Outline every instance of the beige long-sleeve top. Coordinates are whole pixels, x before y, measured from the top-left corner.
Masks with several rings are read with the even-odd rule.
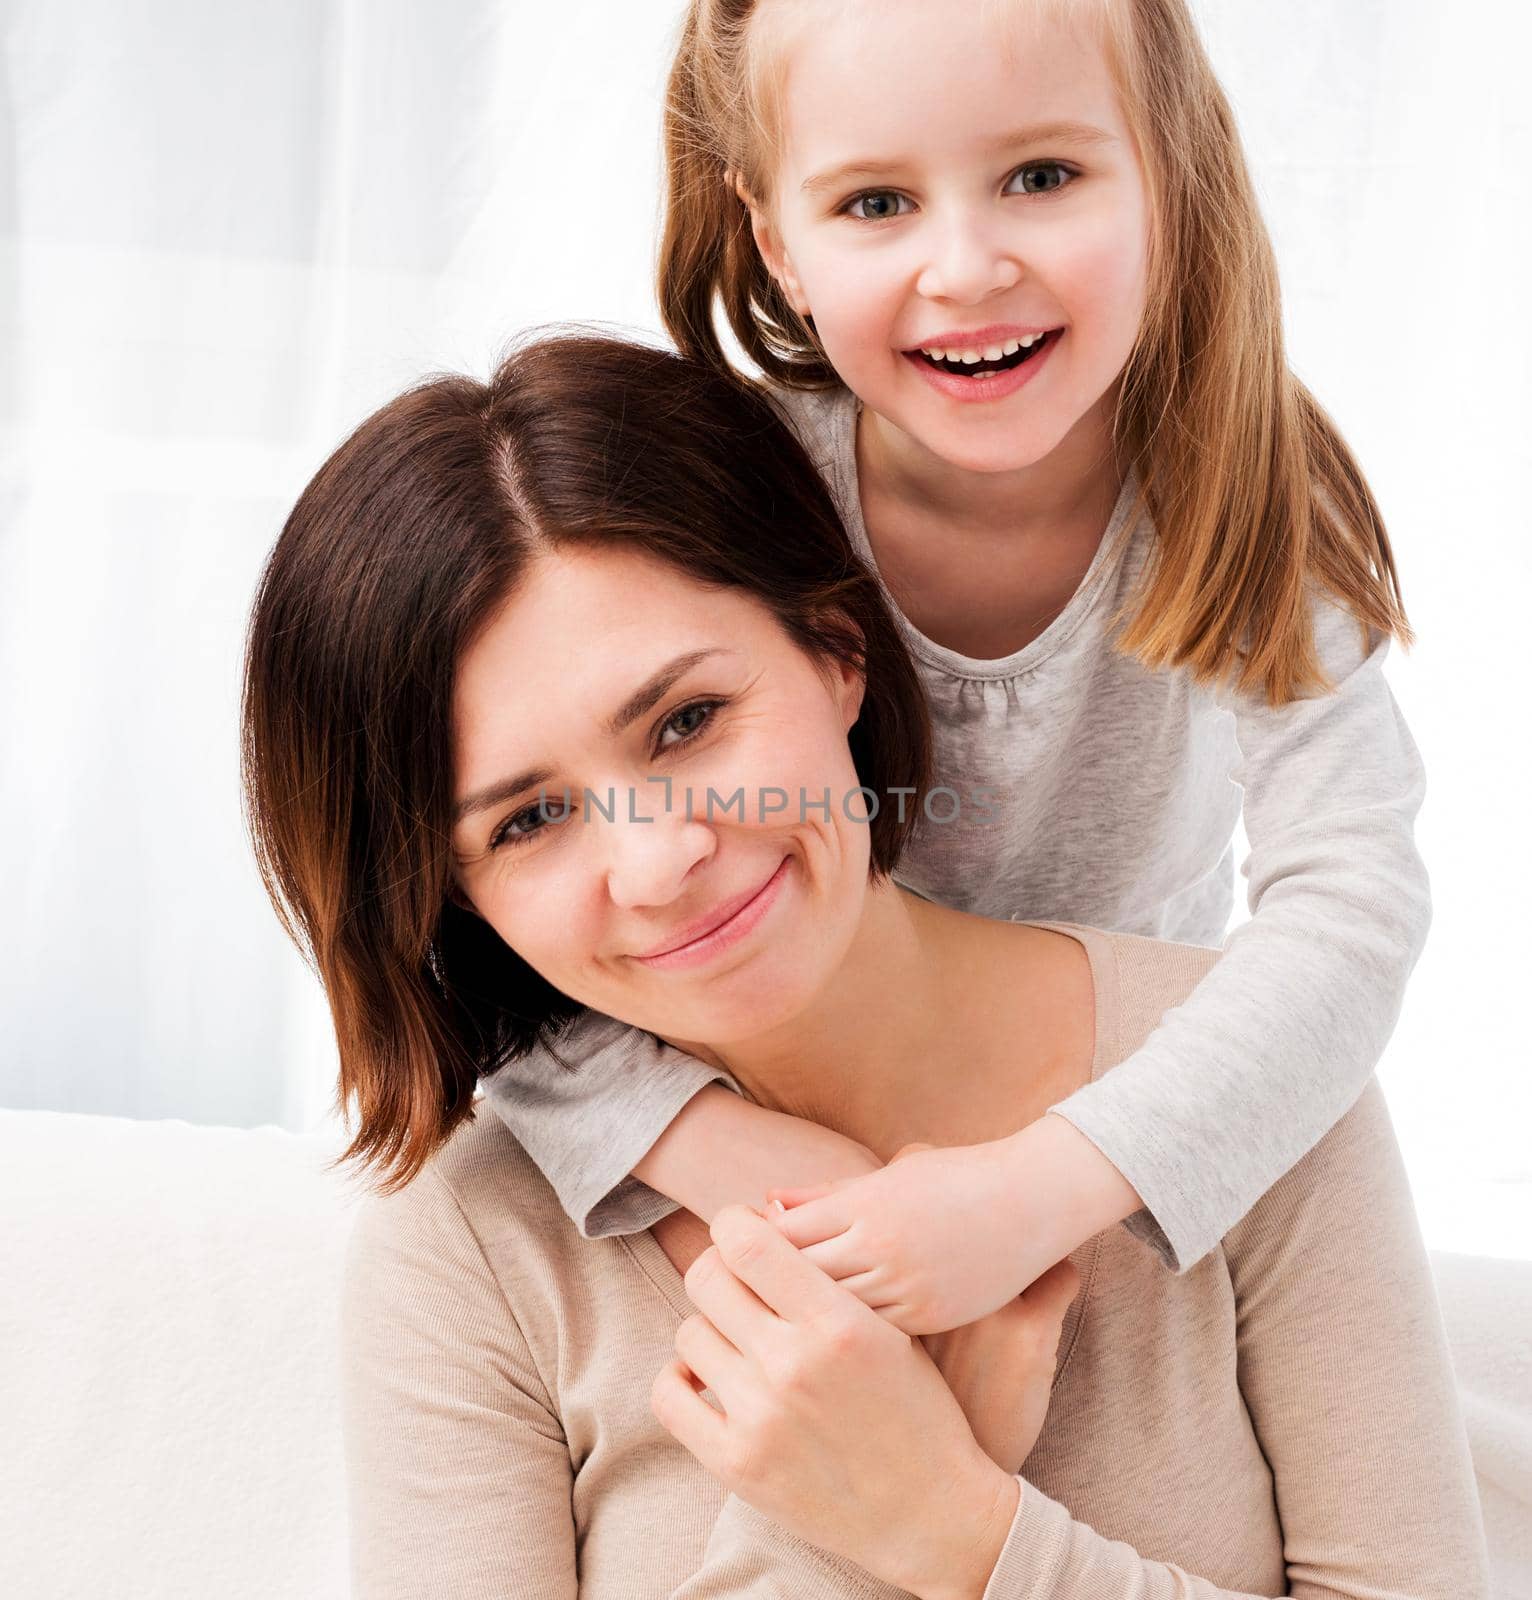
[[[1066,1317],[1047,1421],[1022,1471],[1019,1507],[983,1600],[1118,1600],[1243,1595],[1468,1600],[1488,1595],[1487,1557],[1471,1463],[1430,1270],[1387,1108],[1374,1078],[1339,1122],[1194,1268],[1175,1276],[1126,1228],[1107,1229],[1072,1254],[1082,1285]],[[681,1278],[650,1231],[586,1240],[502,1121],[481,1113],[400,1194],[361,1203],[348,1257],[343,1302],[343,1397],[356,1600],[640,1600],[829,1600],[903,1593],[789,1534],[722,1487],[651,1415],[649,1389],[691,1307]],[[1216,961],[1217,951],[1048,922],[1083,942],[1097,989],[1093,1079],[1125,1057]]]

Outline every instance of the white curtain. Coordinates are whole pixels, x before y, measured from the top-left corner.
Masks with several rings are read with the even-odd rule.
[[[0,270],[0,1105],[316,1129],[333,1091],[333,1047],[315,983],[280,934],[249,860],[239,813],[235,714],[244,618],[260,563],[303,482],[348,428],[404,384],[435,368],[487,372],[507,335],[530,322],[571,318],[652,331],[660,96],[679,0],[260,0],[2,0]],[[1292,359],[1358,447],[1389,519],[1421,645],[1392,675],[1432,775],[1420,836],[1434,874],[1436,925],[1382,1073],[1423,1203],[1434,1205],[1441,1245],[1494,1248],[1494,1185],[1532,1178],[1525,1147],[1532,1106],[1521,1005],[1528,941],[1526,600],[1532,148],[1522,76],[1532,34],[1521,5],[1430,0],[1201,0],[1197,11],[1240,118],[1283,266]]]

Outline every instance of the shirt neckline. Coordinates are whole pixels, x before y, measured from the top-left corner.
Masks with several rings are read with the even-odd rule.
[[[1094,1082],[1105,1069],[1117,1060],[1119,996],[1115,955],[1108,936],[1099,929],[1058,921],[1031,921],[1025,924],[1067,934],[1085,947],[1093,981],[1095,1030],[1089,1082]],[[696,1311],[686,1292],[683,1279],[649,1228],[636,1233],[616,1236],[634,1261],[681,1321]],[[1082,1287],[1066,1311],[1061,1330],[1052,1388],[1058,1386],[1070,1358],[1094,1285],[1103,1234],[1097,1233],[1068,1255],[1081,1277]]]
[[[876,575],[900,631],[912,653],[951,677],[978,680],[1013,678],[1036,669],[1066,644],[1095,606],[1120,561],[1132,530],[1129,523],[1138,493],[1137,475],[1130,465],[1105,530],[1086,573],[1061,611],[1038,636],[1016,651],[998,658],[970,658],[929,638],[911,622],[885,584],[871,548],[862,512],[856,454],[856,421],[863,404],[852,391],[843,387],[834,393],[829,424],[831,446],[828,467],[837,477],[846,528],[858,553]]]

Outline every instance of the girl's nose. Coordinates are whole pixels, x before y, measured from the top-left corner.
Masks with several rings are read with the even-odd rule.
[[[686,815],[682,808],[668,812],[658,791],[653,795],[635,795],[631,809],[620,808],[612,821],[598,824],[606,836],[606,870],[608,892],[613,904],[626,909],[664,907],[685,893],[685,878],[696,865],[709,858],[716,848],[716,835],[708,823]]]
[[[932,230],[933,247],[917,279],[916,290],[925,298],[961,304],[975,304],[1018,283],[1023,268],[1007,242],[995,237],[977,221],[949,221],[945,227]]]

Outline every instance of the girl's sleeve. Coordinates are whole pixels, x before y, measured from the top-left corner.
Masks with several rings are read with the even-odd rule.
[[[1244,696],[1230,697],[1241,758],[1232,775],[1242,787],[1251,919],[1229,935],[1222,957],[1186,1002],[1169,1012],[1136,1052],[1050,1109],[1085,1133],[1134,1186],[1145,1204],[1124,1225],[1152,1245],[1172,1271],[1183,1272],[1199,1261],[1351,1106],[1376,1067],[1399,1015],[1405,984],[1423,947],[1430,920],[1429,881],[1411,831],[1426,788],[1422,761],[1382,673],[1390,640],[1374,632],[1363,647],[1361,626],[1347,610],[1320,598],[1314,608],[1315,644],[1334,691],[1273,708]]]
[[[1288,1595],[1307,1600],[1487,1600],[1489,1564],[1468,1442],[1431,1272],[1386,1104],[1374,1079],[1348,1114],[1224,1241],[1238,1319],[1236,1378],[1272,1480],[1282,1531]],[[1171,1563],[1145,1559],[1128,1543],[1102,1536],[1021,1476],[1021,1502],[981,1600],[1250,1600],[1250,1591],[1227,1589]],[[703,1568],[673,1600],[791,1600],[813,1593],[831,1600],[890,1600],[903,1592],[785,1532],[733,1495],[718,1518]]]
[[[687,1103],[706,1085],[717,1081],[740,1093],[736,1080],[636,1028],[594,1011],[580,1013],[552,1047],[540,1044],[525,1056],[508,1062],[482,1080],[483,1101],[505,1123],[547,1179],[583,1238],[638,1233],[678,1209],[677,1203],[631,1175],[633,1170]]]
[[[572,1468],[562,1426],[524,1337],[449,1187],[428,1168],[399,1194],[363,1200],[348,1245],[341,1301],[341,1403],[354,1600],[416,1600],[425,1595],[520,1595],[545,1600],[573,1600],[579,1591],[571,1504]]]

